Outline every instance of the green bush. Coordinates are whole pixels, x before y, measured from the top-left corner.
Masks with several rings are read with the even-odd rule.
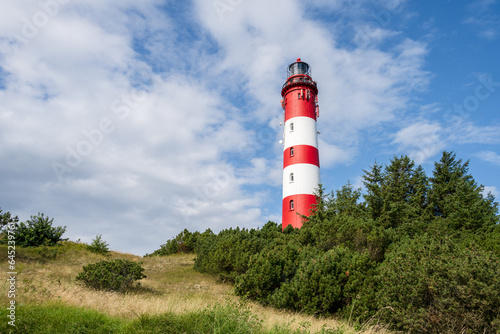
[[[380,274],[379,278],[381,287],[377,293],[378,308],[386,308],[381,314],[382,320],[392,323],[395,329],[414,332],[439,333],[497,333],[500,329],[500,267],[499,258],[490,252],[464,246],[455,242],[449,237],[440,238],[426,235],[411,239],[407,238],[398,244],[394,244],[386,255],[386,259],[379,268]]]
[[[268,222],[262,230],[232,229],[223,230],[216,236],[214,235],[203,240],[199,245],[194,267],[199,271],[217,274],[224,280],[234,281],[237,276],[247,272],[249,261],[252,255],[257,254],[265,248],[275,243],[278,236],[281,235],[281,229],[275,222]]]
[[[355,218],[348,216],[333,214],[318,220],[314,217],[303,226],[303,230],[308,231],[312,234],[317,247],[323,251],[327,251],[333,248],[342,246],[361,253],[368,253],[371,259],[380,262],[383,260],[385,252],[392,239],[392,229],[385,229],[378,225],[372,219],[363,217]]]
[[[96,236],[95,240],[94,238],[91,244],[87,246],[88,250],[94,253],[100,254],[104,254],[104,255],[109,253],[109,245],[103,240],[102,239],[102,235],[96,235]]]
[[[304,259],[300,262],[295,274],[291,280],[282,284],[278,291],[270,297],[271,305],[283,308],[287,308],[312,314],[324,314],[333,313],[350,304],[366,281],[373,273],[373,265],[368,255],[352,251],[348,249],[335,247],[327,252],[319,254],[309,259]]]
[[[87,286],[98,290],[102,290],[125,291],[130,289],[134,281],[147,277],[143,273],[144,269],[138,264],[130,260],[118,259],[112,260],[102,261],[92,264],[83,267],[83,271],[75,279],[81,281]]]
[[[66,232],[66,227],[52,227],[53,219],[49,219],[49,217],[45,217],[43,213],[36,216],[33,216],[25,223],[16,224],[15,237],[16,245],[24,247],[53,246],[60,241],[67,240],[60,237]]]
[[[309,260],[318,254],[318,250],[310,246],[302,246],[292,242],[286,245],[279,245],[273,248],[268,248],[255,255],[251,256],[248,266],[248,270],[236,278],[235,291],[238,295],[257,300],[266,304],[272,302],[271,296],[285,283],[293,278],[300,263]]]
[[[146,254],[145,257],[152,256],[162,256],[174,254],[179,253],[189,253],[196,252],[198,248],[200,243],[202,243],[204,239],[212,237],[214,235],[212,231],[208,228],[205,232],[201,233],[197,231],[192,233],[185,229],[174,238],[169,240],[165,244],[161,245],[159,249],[150,254]]]

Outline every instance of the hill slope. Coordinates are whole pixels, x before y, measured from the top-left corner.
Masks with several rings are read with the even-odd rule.
[[[196,331],[207,332],[221,331],[246,333],[259,332],[267,333],[318,332],[325,326],[332,333],[354,333],[353,329],[332,319],[317,319],[311,316],[265,308],[257,304],[243,304],[239,297],[235,296],[231,285],[222,283],[214,276],[197,272],[193,269],[194,255],[190,254],[143,258],[129,254],[113,252],[108,257],[88,252],[84,244],[65,242],[58,246],[26,249],[16,248],[16,320],[17,332],[44,333],[48,331],[55,333],[78,332],[78,326],[90,326],[85,328],[91,332],[146,333],[162,332],[167,329],[166,323],[174,324],[178,330],[192,332]],[[141,281],[134,290],[125,294],[91,290],[76,282],[75,278],[85,265],[109,258],[121,258],[140,262],[145,269],[146,278]],[[1,263],[3,267],[0,304],[9,306],[7,276],[7,246],[0,245]],[[6,307],[2,307],[0,333],[13,328],[7,324]],[[36,322],[43,328],[38,330],[31,327]],[[201,329],[192,326],[207,326],[212,328]]]

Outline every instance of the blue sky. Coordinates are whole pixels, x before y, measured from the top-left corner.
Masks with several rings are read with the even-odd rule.
[[[53,218],[56,225],[67,226],[66,238],[88,242],[101,233],[112,249],[144,255],[181,231],[263,226],[268,220],[281,221],[281,179],[282,165],[280,89],[286,78],[286,66],[299,57],[310,64],[313,78],[319,83],[321,176],[324,186],[332,191],[349,182],[362,187],[361,173],[376,161],[386,164],[394,155],[407,154],[424,167],[429,176],[443,149],[455,151],[458,157],[470,161],[470,171],[497,199],[500,194],[500,65],[500,2],[496,0],[461,1],[331,0],[298,1],[294,0],[195,0],[191,1],[129,0],[21,0],[1,3],[0,17],[0,207],[25,220],[40,211]]]

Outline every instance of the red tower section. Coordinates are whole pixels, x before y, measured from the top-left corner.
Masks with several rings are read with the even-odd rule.
[[[316,120],[319,115],[317,100],[318,91],[316,82],[312,80],[308,63],[303,62],[299,59],[288,67],[288,78],[283,86],[281,94],[283,98],[282,103],[284,111],[284,126],[283,181],[282,226],[283,230],[289,225],[299,229],[302,225],[301,215],[308,215],[312,204],[316,203],[315,192],[320,182],[319,157]]]

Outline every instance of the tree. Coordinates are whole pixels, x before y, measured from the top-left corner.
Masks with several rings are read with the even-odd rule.
[[[472,176],[468,172],[469,161],[464,162],[460,159],[457,160],[454,152],[443,152],[442,158],[435,165],[433,175],[430,179],[432,186],[429,197],[433,215],[438,218],[444,219],[446,224],[449,224],[452,229],[457,230],[467,230],[472,231],[494,225],[499,221],[497,213],[498,209],[494,197],[490,194],[484,198],[483,194],[484,186],[478,185]]]
[[[10,212],[8,212],[2,213],[2,210],[0,208],[0,230],[3,230],[6,226],[10,224],[14,224],[18,223],[19,219],[17,215],[13,217]]]
[[[374,165],[373,165],[369,171],[363,170],[364,173],[363,178],[363,183],[366,187],[367,193],[364,197],[370,219],[377,220],[381,216],[382,212],[383,203],[382,190],[382,183],[383,179],[382,166],[375,161]]]
[[[394,157],[386,167],[382,174],[378,165],[374,166],[370,173],[365,172],[365,184],[369,188],[369,192],[366,197],[371,214],[376,220],[378,224],[386,228],[397,228],[405,224],[412,224],[418,221],[425,220],[428,203],[427,197],[429,188],[429,182],[421,166],[415,167],[415,163],[408,156]]]
[[[87,246],[87,249],[93,253],[102,254],[104,255],[109,253],[109,246],[106,241],[102,240],[102,235],[96,235],[96,237],[92,242],[91,244]]]
[[[348,181],[347,185],[343,185],[341,189],[336,191],[336,197],[334,201],[333,200],[335,212],[340,215],[345,215],[353,217],[360,217],[364,215],[365,208],[363,203],[358,203],[361,196],[361,189],[354,189],[353,185]]]
[[[66,230],[66,226],[62,227],[52,227],[53,219],[49,219],[49,217],[45,217],[43,213],[39,214],[36,216],[32,216],[29,220],[24,223],[16,224],[15,239],[17,245],[25,247],[35,247],[44,245],[49,246],[55,245],[58,241],[68,240],[61,238]]]
[[[456,153],[444,151],[439,162],[435,162],[434,165],[433,176],[429,179],[432,185],[432,189],[430,193],[430,201],[432,208],[433,216],[445,218],[450,214],[450,208],[446,203],[449,199],[449,197],[455,195],[457,188],[459,182],[465,182],[472,186],[471,182],[475,183],[472,176],[468,172],[469,161],[462,163],[461,159],[456,159]]]

